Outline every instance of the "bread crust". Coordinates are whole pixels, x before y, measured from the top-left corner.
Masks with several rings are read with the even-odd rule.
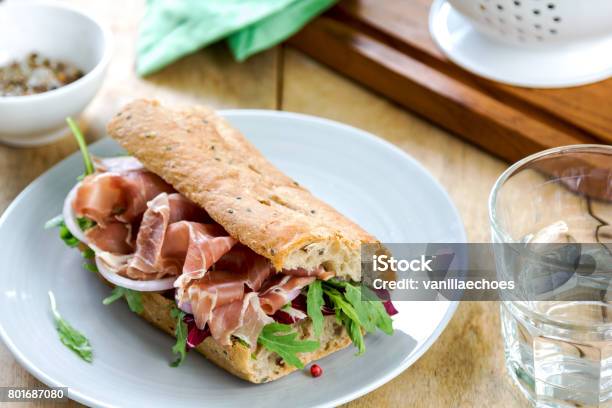
[[[263,383],[275,380],[296,370],[296,368],[284,363],[276,353],[272,353],[258,345],[253,355],[250,349],[238,341],[234,341],[231,346],[222,346],[211,337],[209,337],[194,349],[200,353],[215,364],[236,376],[253,383]],[[321,345],[318,350],[310,353],[303,353],[299,355],[301,361],[305,364],[323,357],[347,346],[352,343],[344,327],[336,322],[335,316],[325,316],[323,335],[318,339]],[[143,312],[139,315],[148,321],[172,336],[175,334],[176,322],[171,316],[170,312],[175,304],[172,300],[168,299],[157,293],[142,293]],[[311,321],[307,318],[294,325],[302,339],[314,339]]]
[[[276,269],[303,267],[311,268],[323,265],[338,276],[360,281],[360,244],[378,242],[375,238],[277,169],[237,130],[212,110],[199,106],[183,109],[172,109],[161,106],[157,101],[140,99],[129,104],[111,120],[108,126],[108,133],[151,171],[157,174],[188,198],[203,207],[213,219],[225,228],[229,234],[259,254],[270,259]]]

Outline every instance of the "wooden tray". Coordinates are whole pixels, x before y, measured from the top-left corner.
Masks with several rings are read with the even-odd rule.
[[[612,79],[586,86],[552,90],[522,88],[496,83],[473,75],[448,61],[431,39],[428,28],[428,17],[431,0],[343,0],[331,10],[309,24],[304,29],[289,40],[289,44],[338,71],[504,159],[515,161],[537,151],[552,147],[580,143],[612,143]]]

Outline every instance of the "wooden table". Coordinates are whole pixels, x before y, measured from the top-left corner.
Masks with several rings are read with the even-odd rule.
[[[221,108],[256,108],[288,110],[326,117],[367,130],[395,144],[421,162],[442,184],[450,194],[462,217],[471,243],[489,241],[489,232],[486,203],[488,194],[496,178],[507,167],[504,163],[314,62],[298,52],[286,47],[278,47],[256,56],[242,64],[234,63],[224,45],[215,46],[185,58],[157,74],[145,79],[138,78],[134,71],[135,43],[138,23],[142,15],[144,2],[140,0],[116,2],[96,2],[79,0],[71,2],[94,14],[110,25],[115,36],[115,53],[103,88],[83,115],[81,123],[90,142],[105,136],[105,123],[120,106],[135,97],[155,97],[169,103],[199,103]],[[400,376],[377,390],[347,405],[351,407],[407,406],[416,407],[528,406],[526,401],[511,384],[505,370],[497,304],[490,302],[467,302],[461,304],[445,331],[428,352]],[[52,165],[78,149],[71,136],[57,142],[40,148],[16,149],[0,145],[0,211],[4,210],[21,190]],[[41,385],[21,367],[4,346],[0,344],[0,386],[36,387]]]

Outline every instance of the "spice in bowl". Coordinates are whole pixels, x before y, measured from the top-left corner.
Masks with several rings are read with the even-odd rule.
[[[84,75],[82,71],[72,64],[47,58],[35,53],[31,53],[22,60],[16,60],[4,66],[0,66],[0,96],[23,96],[41,93],[53,90],[74,82]]]

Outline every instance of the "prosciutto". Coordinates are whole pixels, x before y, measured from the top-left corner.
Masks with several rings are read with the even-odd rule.
[[[251,350],[255,350],[257,344],[257,340],[264,326],[275,321],[271,317],[266,314],[261,307],[257,294],[252,292],[245,296],[244,301],[246,303],[240,324],[231,334],[236,337],[243,340],[250,346]],[[224,341],[227,337],[221,336],[218,341]]]
[[[280,308],[289,303],[299,295],[302,289],[314,281],[317,277],[313,276],[300,276],[280,275],[282,277],[279,282],[272,285],[259,295],[262,309],[266,314],[271,315],[277,312]]]
[[[203,277],[188,279],[185,273],[179,277],[175,283],[177,290],[176,296],[179,307],[193,313],[197,327],[203,329],[207,323],[222,317],[217,317],[217,310],[228,304],[243,298],[247,292],[258,292],[269,276],[275,272],[267,259],[255,253],[245,246],[238,245],[214,263],[214,270],[208,272]],[[223,310],[221,316],[227,316]]]
[[[267,278],[275,272],[269,260],[262,256],[257,254],[247,247],[243,245],[239,244],[217,261],[214,265],[215,269],[239,272],[240,271],[246,271],[246,279],[244,282],[247,287],[254,291],[259,291]]]
[[[132,253],[134,250],[134,241],[132,235],[132,226],[129,224],[118,222],[112,222],[103,227],[97,225],[85,231],[85,236],[89,242],[102,251],[124,255]]]
[[[261,308],[257,294],[253,291],[245,295],[243,299],[229,303],[220,307],[215,310],[216,317],[209,322],[209,327],[213,338],[219,343],[223,345],[231,345],[231,334],[247,342],[253,350],[257,344],[257,338],[265,325],[273,322],[273,319],[265,314]]]
[[[225,271],[211,271],[202,278],[189,286],[186,296],[190,304],[195,321],[198,328],[203,329],[212,317],[213,309],[223,306],[236,301],[242,300],[245,294],[245,289],[246,273],[236,273]]]
[[[201,222],[211,222],[206,213],[193,203],[181,195],[161,193],[147,204],[148,208],[142,218],[136,242],[136,250],[128,265],[126,276],[135,279],[158,279],[164,276],[173,275],[178,275],[182,272],[196,274],[204,272],[233,246],[235,242],[218,224],[205,224]]]
[[[128,223],[132,221],[143,214],[147,207],[148,202],[163,192],[169,193],[174,191],[172,187],[163,181],[159,176],[144,170],[132,170],[124,172],[108,172],[96,173],[85,177],[77,191],[73,206],[75,213],[80,217],[86,217],[96,222],[99,226],[104,227],[109,223],[117,220]]]
[[[303,268],[289,269],[283,269],[282,273],[288,275],[299,277],[315,277],[321,280],[327,280],[333,277],[334,274],[325,270],[324,266],[320,266],[317,268],[312,270],[308,270]]]

